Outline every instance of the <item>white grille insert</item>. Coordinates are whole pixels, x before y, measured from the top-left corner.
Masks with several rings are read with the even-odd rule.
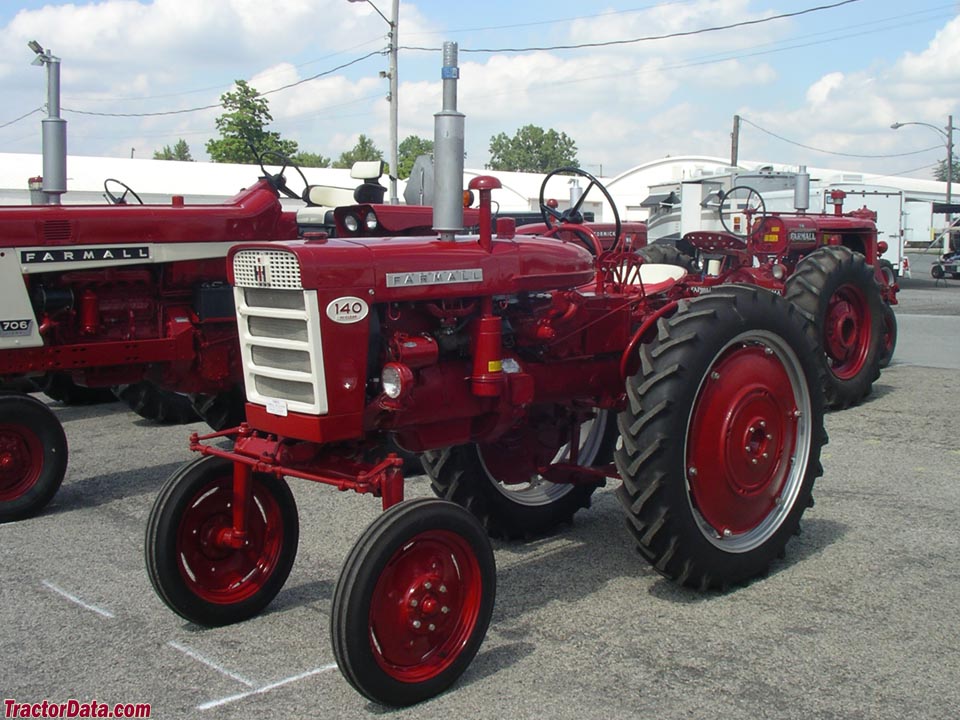
[[[235,285],[241,287],[283,289],[302,289],[302,284],[299,264],[296,255],[290,252],[277,250],[241,250],[234,255],[233,262]]]

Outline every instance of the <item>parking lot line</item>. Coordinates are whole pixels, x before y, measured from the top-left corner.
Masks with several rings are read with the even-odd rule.
[[[337,668],[337,664],[333,663],[317,668],[313,669],[285,679],[245,692],[211,701],[206,702],[196,706],[197,710],[206,710],[225,705],[254,695],[263,694],[270,691],[306,678],[332,670]]]
[[[112,619],[115,617],[113,613],[109,611],[85,602],[77,597],[60,588],[47,580],[43,580],[42,584],[50,590],[70,601],[105,618]]]
[[[223,667],[217,663],[201,655],[195,651],[175,641],[169,641],[167,645],[181,652],[195,660],[248,687],[253,688],[255,683]]]

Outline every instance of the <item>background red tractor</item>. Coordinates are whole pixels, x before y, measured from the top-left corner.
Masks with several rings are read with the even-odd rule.
[[[215,428],[242,420],[241,372],[232,290],[226,283],[224,259],[230,246],[238,241],[294,239],[299,235],[294,213],[282,210],[279,192],[299,197],[287,188],[282,171],[272,175],[264,169],[264,177],[226,203],[215,205],[186,205],[180,196],[167,205],[143,205],[132,188],[111,179],[104,186],[114,205],[40,205],[0,208],[0,382],[39,376],[54,397],[116,387],[133,409],[155,420],[183,421],[195,410]],[[0,394],[0,521],[22,518],[37,512],[53,497],[63,480],[67,462],[67,441],[54,412],[24,391]]]
[[[865,208],[843,213],[844,191],[832,191],[833,214],[807,212],[800,185],[794,213],[768,213],[761,194],[749,186],[735,186],[720,196],[716,207],[723,230],[689,232],[675,245],[654,243],[639,251],[647,260],[678,264],[690,272],[678,294],[711,292],[723,284],[736,283],[756,285],[782,294],[798,308],[816,329],[824,352],[825,377],[824,392],[829,407],[841,408],[858,402],[869,393],[879,373],[892,357],[896,341],[896,320],[891,306],[896,304],[898,288],[890,274],[882,271],[879,259],[886,247],[877,237],[874,213]]]
[[[200,625],[224,625],[254,616],[280,592],[295,559],[299,534],[296,504],[284,478],[294,477],[381,497],[385,512],[363,533],[344,563],[333,597],[331,632],[336,662],[349,683],[376,703],[408,705],[442,692],[466,669],[482,643],[493,610],[497,573],[488,535],[527,538],[566,522],[610,476],[623,480],[617,493],[639,549],[659,572],[681,584],[703,589],[727,587],[762,574],[783,551],[809,505],[824,441],[820,352],[798,308],[762,288],[728,285],[693,300],[672,296],[684,272],[673,266],[648,264],[620,243],[596,255],[577,241],[516,234],[512,220],[501,220],[491,232],[493,177],[474,178],[470,188],[480,194],[479,235],[464,236],[462,213],[463,116],[456,111],[456,45],[444,45],[444,108],[436,117],[437,192],[432,233],[421,236],[310,239],[238,245],[229,255],[247,399],[245,425],[190,441],[201,457],[172,474],[158,496],[147,522],[146,564],[154,589],[171,610]],[[404,501],[400,459],[370,457],[391,436],[403,447],[422,453],[434,489],[441,498]]]

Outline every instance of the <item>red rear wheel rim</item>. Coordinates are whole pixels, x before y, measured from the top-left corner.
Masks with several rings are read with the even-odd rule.
[[[863,368],[870,350],[871,340],[871,317],[866,297],[860,289],[852,285],[843,285],[830,298],[824,323],[824,349],[830,361],[832,373],[837,377],[845,380],[855,377]]]
[[[369,637],[374,657],[382,670],[395,680],[411,683],[423,682],[439,675],[455,661],[475,631],[482,597],[482,584],[479,562],[471,546],[458,534],[445,530],[429,530],[414,536],[392,555],[378,578],[372,595],[369,616]]]
[[[770,534],[764,527],[784,501],[784,490],[792,492],[797,470],[794,460],[798,443],[798,409],[795,389],[796,377],[785,365],[782,358],[765,346],[740,344],[729,348],[719,356],[702,385],[691,416],[687,440],[687,477],[693,505],[717,539],[753,533]]]
[[[219,531],[232,526],[231,504],[233,499],[232,477],[229,473],[204,486],[185,508],[178,530],[176,545],[178,563],[182,577],[191,591],[202,600],[219,604],[234,604],[249,598],[261,589],[276,569],[283,547],[283,520],[280,508],[272,493],[268,492],[262,483],[255,479],[247,522],[247,543],[242,549],[233,549],[218,542]]]
[[[35,486],[41,474],[44,456],[43,445],[40,439],[33,431],[26,427],[0,423],[0,502],[9,502],[21,497]]]

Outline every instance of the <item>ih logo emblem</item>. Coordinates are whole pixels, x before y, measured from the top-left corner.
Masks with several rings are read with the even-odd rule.
[[[268,282],[268,263],[265,257],[259,256],[255,259],[254,270],[254,278],[257,283],[261,285],[266,285]]]

